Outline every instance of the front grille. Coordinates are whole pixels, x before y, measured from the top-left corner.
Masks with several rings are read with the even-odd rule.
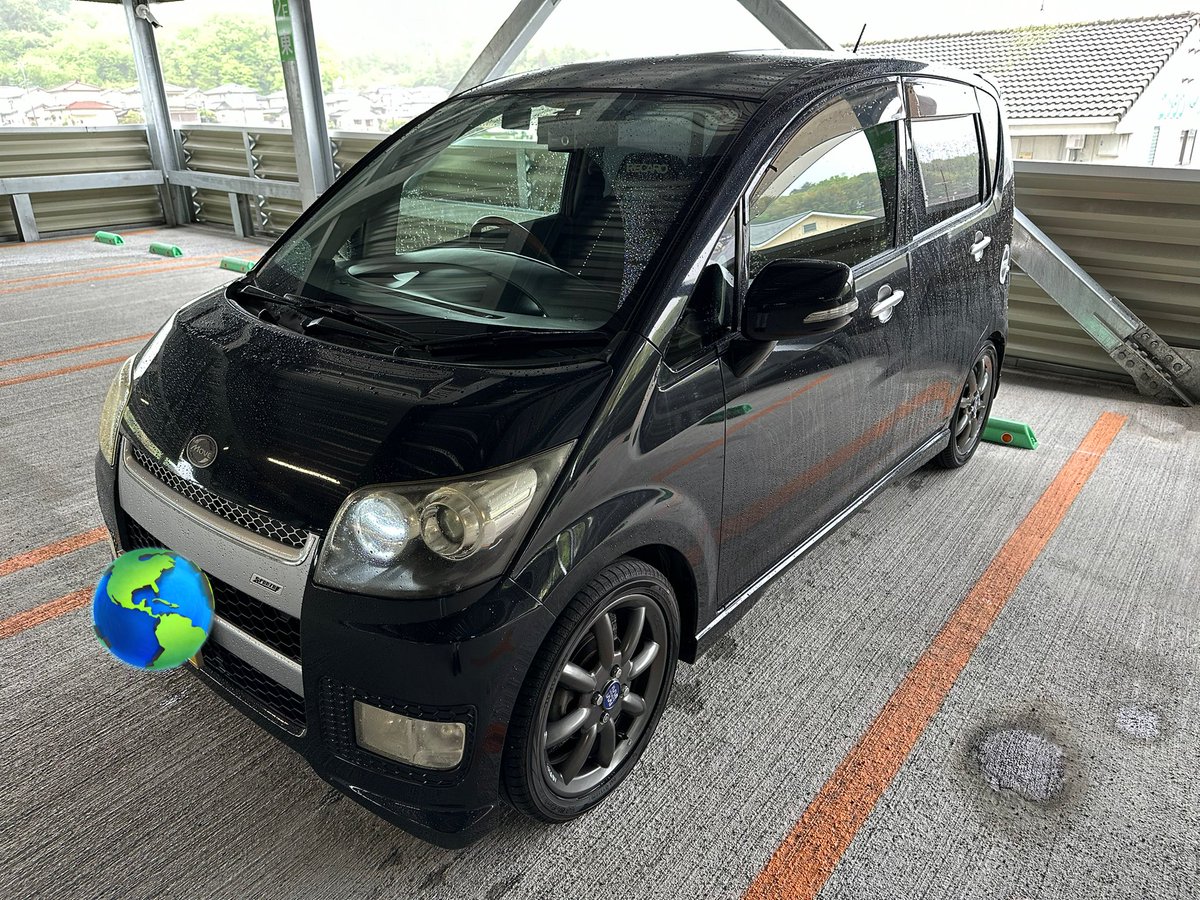
[[[321,724],[326,741],[337,756],[353,764],[390,776],[421,784],[442,786],[454,784],[462,780],[469,766],[474,737],[476,713],[473,706],[436,707],[402,702],[369,694],[326,676],[321,682],[319,701]],[[408,765],[376,755],[359,747],[356,739],[353,718],[353,704],[356,700],[416,718],[433,721],[453,721],[466,723],[466,739],[463,759],[455,769],[443,771],[426,769]]]
[[[301,663],[300,619],[267,604],[206,573],[214,594],[215,611],[217,615],[296,662]],[[150,547],[167,547],[133,519],[126,516],[126,526],[131,548]]]
[[[268,714],[268,718],[279,720],[278,724],[291,733],[298,735],[304,733],[306,721],[304,699],[257,670],[217,643],[207,642],[201,652],[201,671],[213,678],[254,706]]]
[[[306,545],[308,533],[271,517],[225,499],[194,482],[184,479],[153,459],[137,446],[131,443],[131,451],[138,464],[164,485],[192,502],[240,527],[282,544],[298,549]]]

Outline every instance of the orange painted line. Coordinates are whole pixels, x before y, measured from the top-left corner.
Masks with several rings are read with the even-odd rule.
[[[38,361],[63,355],[94,350],[136,342],[145,341],[152,337],[153,332],[121,338],[71,347],[15,358],[0,361],[0,367]]]
[[[0,639],[8,638],[64,614],[81,608],[91,601],[93,593],[92,589],[81,589],[0,621]]]
[[[971,656],[1063,520],[1068,511],[1128,418],[1106,411],[1098,420],[986,569],[853,748],[846,755],[744,895],[744,900],[804,900],[816,897],[948,695]]]
[[[7,279],[0,281],[0,286],[25,283],[24,287],[36,287],[38,282],[47,281],[90,273],[101,273],[121,271],[136,269],[144,270],[153,266],[158,262],[165,262],[165,258],[154,256],[136,261],[117,265],[78,269],[65,272],[44,273],[35,275],[30,275]]]
[[[90,530],[0,561],[0,578],[91,545],[105,539],[108,533],[105,526],[99,526]]]
[[[62,368],[45,372],[33,373],[4,380],[0,380],[0,388],[26,383],[38,380],[123,362],[128,356],[124,355]]]
[[[138,266],[135,270],[88,276],[78,277],[78,273],[71,273],[72,277],[64,277],[56,281],[49,281],[0,290],[0,295],[13,294],[59,287],[149,275],[156,275],[209,266],[213,260],[218,260],[227,254],[217,254],[200,257],[189,257],[186,262],[177,262],[167,266]],[[109,270],[101,268],[102,273]]]
[[[688,456],[654,476],[654,480],[662,480],[690,464],[710,452],[723,446],[728,435],[733,433],[781,407],[786,405],[807,391],[816,387],[831,377],[829,372],[810,382],[798,390],[752,414],[740,419],[733,426],[727,426],[725,435],[702,446]]]
[[[140,271],[149,271],[156,267],[161,267],[169,264],[173,258],[148,255],[135,261],[116,265],[80,269],[64,272],[47,273],[17,277],[0,281],[0,286],[25,283],[21,286],[27,289],[35,289],[41,286],[40,282],[52,281],[57,279],[98,276],[107,273],[133,270]],[[228,252],[188,257],[184,257],[185,261],[216,260],[244,251],[240,248]]]

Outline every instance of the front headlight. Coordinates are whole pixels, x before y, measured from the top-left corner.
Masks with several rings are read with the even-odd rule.
[[[326,587],[385,596],[438,596],[478,584],[503,573],[568,456],[573,444],[565,444],[532,458],[475,475],[453,479],[378,486],[361,490],[348,497],[338,512],[320,554],[315,580]]]
[[[110,466],[115,464],[116,449],[121,418],[129,399],[130,393],[133,362],[135,357],[131,356],[120,367],[109,386],[102,409],[99,423],[98,440],[102,455]]]

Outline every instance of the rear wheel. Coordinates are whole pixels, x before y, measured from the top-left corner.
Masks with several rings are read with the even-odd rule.
[[[604,569],[572,600],[549,635],[524,685],[510,725],[503,772],[504,785],[512,805],[529,816],[549,822],[568,821],[594,807],[626,777],[648,743],[667,700],[678,656],[680,621],[677,601],[669,583],[659,571],[639,560],[623,557]]]
[[[951,416],[951,436],[949,444],[935,459],[936,463],[945,468],[957,468],[966,464],[974,454],[981,440],[983,428],[989,415],[998,375],[998,356],[995,344],[988,340],[981,349],[969,372],[959,399]]]

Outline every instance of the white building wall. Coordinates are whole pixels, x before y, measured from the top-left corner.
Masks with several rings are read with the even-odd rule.
[[[1200,28],[1195,28],[1120,123],[1117,130],[1130,133],[1129,145],[1120,162],[1127,165],[1153,165],[1157,167],[1178,167],[1183,135],[1189,131],[1200,131]],[[1196,149],[1186,168],[1200,168],[1200,149]]]

